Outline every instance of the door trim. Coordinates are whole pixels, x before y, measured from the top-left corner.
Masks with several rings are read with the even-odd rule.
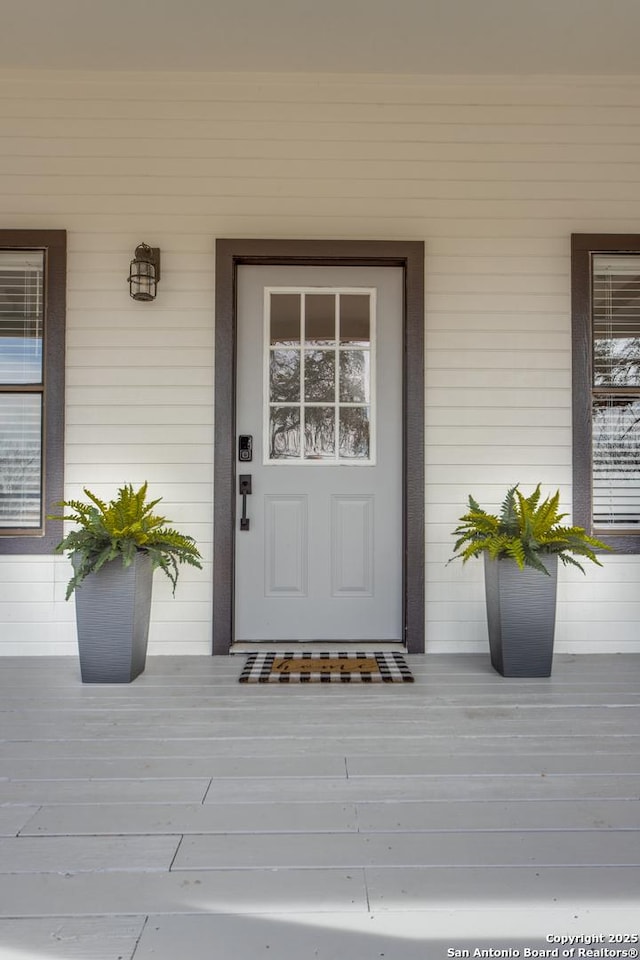
[[[227,655],[233,642],[236,455],[235,397],[236,359],[236,306],[237,268],[242,265],[387,266],[404,268],[403,339],[403,629],[408,653],[423,653],[425,648],[424,522],[425,474],[424,451],[424,242],[418,241],[217,239],[216,244],[216,284],[214,490],[213,589],[213,655]]]

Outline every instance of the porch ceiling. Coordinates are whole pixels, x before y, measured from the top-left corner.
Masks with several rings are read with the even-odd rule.
[[[108,4],[83,0],[4,0],[0,49],[0,63],[6,68],[129,70],[222,71],[424,74],[545,74],[618,75],[639,73],[640,4],[635,0],[489,0],[243,0],[109,0]]]

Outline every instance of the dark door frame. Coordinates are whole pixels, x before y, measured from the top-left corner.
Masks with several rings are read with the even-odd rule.
[[[233,641],[235,516],[236,508],[236,458],[235,395],[236,363],[236,302],[237,270],[240,265],[399,266],[404,270],[403,349],[403,619],[405,644],[409,653],[424,653],[425,596],[424,575],[424,507],[425,485],[424,442],[424,242],[416,241],[218,239],[216,243],[215,426],[214,450],[213,655],[227,655]]]

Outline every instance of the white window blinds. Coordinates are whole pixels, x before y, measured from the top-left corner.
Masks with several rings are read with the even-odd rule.
[[[637,530],[640,524],[640,255],[624,254],[599,254],[592,257],[592,305],[593,373],[592,415],[593,437],[592,458],[593,470],[593,523],[597,530]]]
[[[42,436],[44,299],[44,255],[42,251],[14,251],[0,250],[0,528],[16,530],[38,528],[42,525]]]

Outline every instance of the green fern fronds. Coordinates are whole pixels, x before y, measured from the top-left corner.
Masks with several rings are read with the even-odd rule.
[[[584,569],[575,556],[583,557],[598,565],[602,565],[596,554],[595,550],[611,550],[609,546],[587,534],[583,528],[575,526],[567,527],[562,525],[562,521],[567,515],[560,512],[560,491],[542,500],[540,483],[528,497],[523,495],[516,484],[508,490],[497,516],[483,510],[472,496],[468,497],[469,511],[461,517],[454,533],[456,540],[450,562],[457,558],[465,562],[484,553],[495,559],[507,557],[515,561],[521,570],[527,565],[548,574],[542,558],[546,555],[556,554],[565,565],[575,566],[584,573]]]
[[[517,532],[519,528],[519,521],[516,500],[516,495],[517,487],[511,487],[508,491],[501,507],[499,522],[502,529],[511,535]]]
[[[184,563],[201,569],[201,556],[193,538],[182,534],[168,525],[166,518],[152,512],[162,498],[147,501],[147,482],[137,490],[130,484],[121,487],[116,498],[107,504],[85,487],[84,491],[90,503],[77,500],[62,501],[57,505],[72,511],[49,518],[76,523],[79,528],[69,532],[56,548],[56,552],[71,554],[74,565],[74,574],[67,587],[67,599],[87,575],[98,570],[107,562],[120,557],[125,567],[132,565],[137,552],[142,551],[150,557],[153,569],[160,568],[171,581],[174,595],[179,573],[178,565]]]

